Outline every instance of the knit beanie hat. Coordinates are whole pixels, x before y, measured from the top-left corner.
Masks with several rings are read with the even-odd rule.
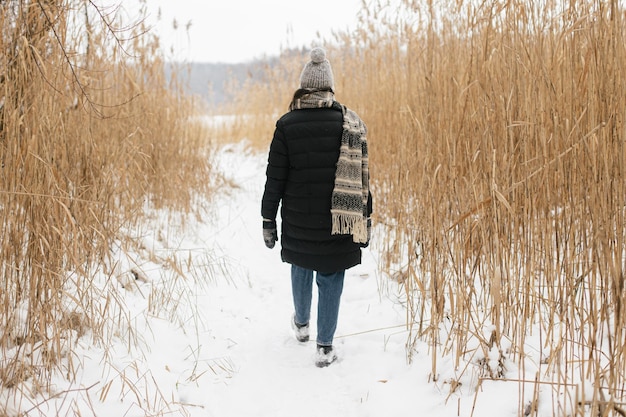
[[[332,69],[330,64],[326,57],[326,53],[324,49],[316,46],[310,53],[311,61],[305,65],[300,77],[300,87],[303,88],[328,89],[334,88],[334,81]]]

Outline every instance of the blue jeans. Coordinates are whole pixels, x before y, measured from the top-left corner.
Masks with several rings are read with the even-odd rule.
[[[332,345],[334,335],[337,325],[340,300],[343,288],[345,270],[329,273],[316,272],[316,282],[318,289],[317,339],[317,344],[327,346]],[[310,316],[312,297],[313,270],[307,269],[292,264],[291,270],[292,290],[295,309],[295,321],[299,324],[309,324]]]

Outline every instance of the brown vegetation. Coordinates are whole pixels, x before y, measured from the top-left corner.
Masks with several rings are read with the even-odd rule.
[[[33,384],[44,383],[49,370],[67,353],[65,347],[72,334],[81,336],[90,328],[96,343],[102,335],[100,322],[115,300],[107,300],[103,311],[99,310],[91,280],[96,272],[106,266],[112,241],[121,237],[120,228],[135,225],[145,208],[169,207],[188,212],[195,196],[208,190],[210,170],[205,132],[192,118],[196,105],[182,91],[175,79],[166,79],[156,40],[140,24],[119,29],[115,9],[99,9],[90,1],[16,1],[4,1],[0,6],[0,140],[0,354],[0,388],[9,388],[29,377],[36,376]],[[66,291],[70,282],[75,291]]]
[[[626,229],[626,160],[624,114],[626,103],[626,20],[618,2],[580,0],[565,2],[492,1],[484,2],[403,2],[399,10],[386,7],[364,11],[360,29],[351,34],[339,34],[329,52],[336,79],[337,99],[358,111],[368,125],[377,222],[386,226],[385,236],[379,236],[385,249],[387,271],[403,280],[409,307],[410,343],[427,340],[432,358],[432,380],[438,380],[437,358],[452,354],[457,364],[466,361],[480,364],[492,349],[517,363],[523,371],[526,358],[538,356],[537,379],[545,375],[564,395],[569,405],[554,412],[565,416],[565,407],[581,416],[585,405],[602,411],[602,415],[624,415],[617,404],[624,403],[626,358],[626,291],[624,284]],[[241,115],[231,137],[252,139],[263,148],[270,142],[275,117],[285,112],[306,55],[286,58],[264,84],[245,85],[231,110]],[[526,351],[529,337],[540,340],[538,353]]]

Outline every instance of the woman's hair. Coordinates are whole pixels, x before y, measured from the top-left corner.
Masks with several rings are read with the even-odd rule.
[[[293,97],[292,102],[302,98],[307,95],[311,94],[315,92],[325,92],[329,91],[334,94],[334,93],[333,89],[329,87],[330,88],[300,88],[296,90]]]

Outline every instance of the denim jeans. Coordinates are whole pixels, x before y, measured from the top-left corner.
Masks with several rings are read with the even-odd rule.
[[[316,272],[316,282],[318,289],[317,339],[317,344],[327,346],[333,345],[332,344],[337,324],[340,301],[344,282],[345,270],[329,273]],[[295,321],[299,324],[309,324],[312,299],[312,292],[313,274],[315,271],[294,265],[292,265],[291,270],[292,289],[295,312]]]

